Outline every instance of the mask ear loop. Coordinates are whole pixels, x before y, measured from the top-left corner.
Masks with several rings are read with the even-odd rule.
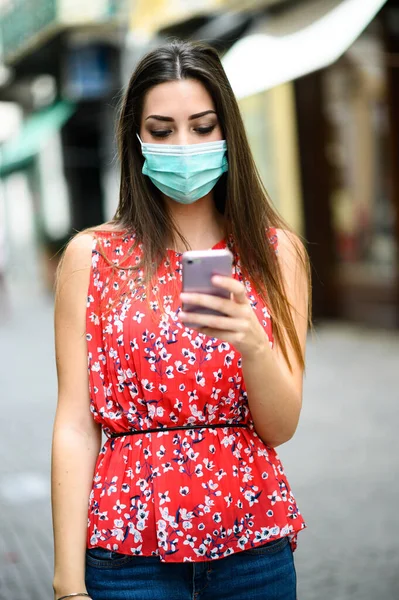
[[[136,135],[138,139],[140,142],[141,146],[143,146],[143,143],[138,133],[136,133]]]

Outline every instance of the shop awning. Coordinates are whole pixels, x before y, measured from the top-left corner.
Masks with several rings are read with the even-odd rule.
[[[60,101],[49,107],[35,113],[25,121],[19,133],[16,137],[3,145],[0,149],[0,177],[4,177],[8,175],[12,172],[20,169],[28,164],[40,150],[50,137],[63,126],[75,111],[75,105],[64,101]]]
[[[197,17],[205,16],[209,18],[230,12],[258,10],[263,7],[275,6],[288,0],[172,0],[136,0],[131,3],[130,18],[130,30],[132,35],[142,40],[147,40],[152,36],[156,35],[160,30],[171,29]]]
[[[253,95],[327,66],[336,61],[352,44],[373,19],[387,0],[310,0],[281,10],[259,23],[253,31],[235,44],[224,56],[223,64],[236,96],[241,98]]]

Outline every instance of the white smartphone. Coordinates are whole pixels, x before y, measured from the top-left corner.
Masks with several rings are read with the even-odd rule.
[[[227,249],[222,249],[218,250],[187,251],[182,254],[182,291],[188,293],[193,292],[219,296],[223,298],[229,298],[231,293],[226,290],[216,287],[212,283],[211,278],[215,275],[219,275],[231,277],[232,275],[233,254]],[[183,311],[204,314],[211,314],[222,315],[220,312],[200,306],[183,303]],[[191,323],[186,323],[186,327],[190,327]]]

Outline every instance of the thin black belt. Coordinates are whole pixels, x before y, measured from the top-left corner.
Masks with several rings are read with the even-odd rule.
[[[181,430],[187,430],[209,428],[248,428],[248,425],[244,423],[223,423],[218,424],[212,424],[192,425],[178,426],[159,428],[152,428],[144,430],[129,430],[125,432],[115,432],[107,435],[110,438],[114,438],[140,434],[141,434],[170,431]]]

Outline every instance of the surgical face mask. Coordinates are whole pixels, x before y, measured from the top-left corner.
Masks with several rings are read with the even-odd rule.
[[[142,153],[145,159],[142,171],[144,175],[148,176],[156,187],[167,196],[183,204],[190,204],[203,197],[211,191],[219,179],[228,169],[228,163],[226,155],[227,147],[226,141],[220,141],[188,145],[171,145],[143,143],[138,135],[140,141]]]

